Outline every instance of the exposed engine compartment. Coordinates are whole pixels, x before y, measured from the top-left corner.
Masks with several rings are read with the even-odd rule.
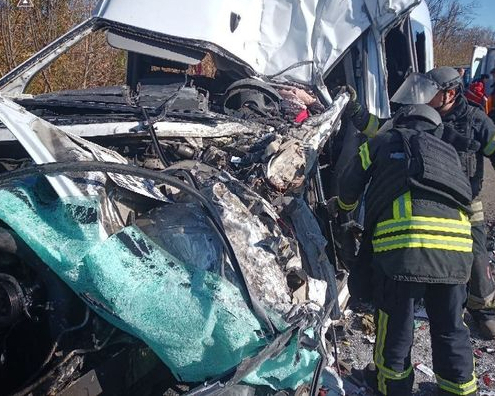
[[[322,175],[331,170],[332,140],[347,98],[341,94],[327,111],[312,92],[297,86],[271,84],[251,79],[237,81],[224,89],[205,89],[212,80],[172,75],[185,80],[162,86],[140,85],[135,93],[128,88],[107,88],[56,93],[16,100],[34,116],[28,123],[40,140],[34,145],[3,142],[1,163],[4,173],[1,183],[10,199],[20,198],[18,213],[30,219],[32,212],[42,217],[55,216],[36,231],[24,229],[41,225],[38,220],[18,223],[8,213],[8,207],[0,208],[2,227],[2,267],[0,281],[2,353],[0,372],[12,394],[56,394],[88,388],[88,394],[142,394],[144,388],[151,394],[184,394],[219,394],[216,381],[194,391],[195,383],[219,376],[231,395],[273,394],[287,387],[280,376],[280,388],[259,378],[250,386],[236,384],[274,355],[263,353],[262,345],[294,333],[284,333],[283,320],[299,331],[298,344],[324,355],[317,345],[325,345],[326,322],[322,316],[338,316],[335,247],[325,238],[331,226],[323,206],[328,183],[322,183]],[[212,272],[224,284],[223,279],[241,291],[247,304],[261,324],[258,341],[249,341],[261,354],[260,363],[226,374],[224,370],[244,358],[240,355],[211,370],[182,368],[169,349],[157,351],[158,332],[148,338],[138,317],[125,319],[115,303],[121,292],[110,298],[103,286],[91,291],[77,282],[87,276],[80,264],[65,272],[53,271],[66,257],[91,269],[94,279],[93,261],[116,250],[89,249],[99,243],[94,233],[85,234],[84,227],[98,224],[102,233],[112,237],[140,261],[157,263],[154,249],[162,249],[180,263],[192,264],[191,274]],[[64,201],[60,189],[32,167],[24,149],[40,164],[33,153],[43,145],[61,168],[47,171],[66,176],[84,196],[99,198],[93,203]],[[67,246],[50,246],[49,240],[63,233],[66,241],[70,224],[81,226],[81,241],[88,244],[88,253],[79,253]],[[172,264],[147,264],[151,282]],[[310,328],[324,330],[322,339],[301,337],[302,332]],[[132,173],[134,168],[143,169],[148,179]],[[3,104],[17,115],[19,109],[3,100]],[[128,366],[140,373],[122,376]],[[93,131],[90,140],[83,139],[85,129]],[[35,235],[48,232],[47,239]],[[129,283],[130,296],[136,286]],[[318,157],[328,162],[321,167]],[[163,366],[154,351],[169,367]],[[110,376],[121,380],[106,381]]]

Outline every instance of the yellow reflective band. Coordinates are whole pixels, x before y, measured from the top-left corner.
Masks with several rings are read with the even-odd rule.
[[[438,375],[436,375],[437,383],[440,388],[448,392],[458,395],[467,395],[476,391],[477,389],[477,380],[475,375],[473,372],[473,377],[471,381],[463,384],[459,384],[446,380],[442,378]]]
[[[374,241],[382,243],[392,241],[400,240],[406,238],[419,238],[427,240],[435,240],[455,243],[456,242],[464,243],[468,242],[472,242],[471,238],[451,236],[438,235],[413,233],[414,234],[406,234],[398,235],[376,239]]]
[[[413,368],[411,365],[407,370],[406,370],[402,372],[397,372],[382,365],[377,365],[378,368],[382,374],[386,379],[395,380],[401,380],[406,378],[410,375]]]
[[[366,127],[362,132],[364,134],[368,137],[371,138],[375,137],[378,131],[379,127],[379,120],[375,115],[371,114],[370,113],[370,117],[368,123]]]
[[[461,220],[454,219],[440,218],[433,217],[419,216],[413,216],[410,218],[415,220],[422,221],[432,221],[436,223],[455,224],[470,224],[466,217],[465,216],[461,217],[463,219]],[[398,221],[395,219],[391,219],[378,223],[377,226],[392,224],[396,223]]]
[[[471,235],[471,226],[470,222],[465,220],[457,221],[457,223],[444,223],[441,218],[428,218],[420,220],[415,215],[408,219],[400,219],[386,224],[378,223],[375,229],[374,235],[375,237],[400,231],[409,230],[416,230],[435,231],[465,235]]]
[[[387,332],[388,314],[381,310],[378,310],[378,321],[376,341],[375,356],[374,355],[376,365],[383,365],[384,363],[383,351],[385,342],[386,332]]]
[[[359,148],[359,155],[361,159],[362,169],[367,170],[371,164],[371,159],[370,161],[368,142],[364,142]]]
[[[393,201],[393,219],[395,220],[390,220],[392,221],[396,221],[395,219],[400,219],[400,201],[397,199]]]
[[[383,395],[387,395],[386,380],[381,371],[378,371],[377,375],[378,389]]]
[[[398,249],[411,248],[424,248],[446,250],[464,252],[472,252],[472,238],[467,238],[446,236],[426,234],[404,234],[378,239],[374,239],[372,243],[374,252],[381,252]]]
[[[374,361],[378,371],[377,377],[378,381],[378,387],[381,393],[387,394],[386,383],[386,379],[395,380],[401,380],[407,378],[411,373],[413,368],[411,366],[403,372],[397,372],[389,368],[385,367],[384,363],[385,363],[383,352],[386,338],[388,321],[388,314],[381,310],[378,310],[378,319],[376,343],[374,358]]]
[[[393,215],[394,219],[405,218],[410,218],[412,215],[412,206],[411,195],[410,190],[404,194],[398,197],[393,203]]]
[[[340,198],[339,196],[337,199],[337,201],[338,205],[341,209],[346,211],[350,211],[354,210],[357,206],[359,201],[354,202],[356,203],[348,204],[344,203]]]
[[[378,310],[378,320],[376,342],[374,358],[375,364],[377,368],[384,365],[384,361],[383,352],[385,344],[388,320],[388,314],[381,310]],[[385,378],[379,369],[378,371],[377,378],[379,391],[386,396],[387,392]]]
[[[373,252],[378,253],[393,250],[409,248],[415,248],[434,249],[441,250],[454,251],[466,253],[472,253],[472,246],[467,246],[449,245],[433,243],[417,242],[408,242],[406,243],[402,243],[392,244],[382,247],[379,246],[373,247]]]
[[[406,218],[411,218],[412,216],[412,205],[411,192],[409,191],[404,194],[404,195],[405,215]]]
[[[488,143],[483,150],[483,153],[487,156],[491,156],[495,151],[495,131],[492,135],[492,136]]]

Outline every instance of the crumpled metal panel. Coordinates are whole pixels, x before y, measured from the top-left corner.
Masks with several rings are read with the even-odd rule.
[[[95,160],[121,163],[127,163],[126,159],[117,153],[64,131],[50,123],[34,115],[12,101],[0,95],[0,121],[6,125],[19,141],[37,164],[52,162]],[[77,183],[65,176],[49,176],[48,179],[60,197],[69,196],[75,196],[96,195],[101,193],[105,180],[101,173],[94,172],[86,174],[83,182]],[[148,181],[130,176],[109,174],[108,176],[119,186],[147,197],[167,202],[168,200],[155,186]]]
[[[284,78],[307,84],[315,84],[318,75],[323,75],[360,35],[372,24],[369,14],[380,30],[402,11],[416,4],[418,0],[380,0],[376,7],[367,7],[378,2],[369,0],[259,0],[255,1],[239,0],[184,0],[178,8],[175,1],[149,0],[137,3],[132,0],[108,0],[102,2],[94,14],[102,18],[177,38],[212,43],[248,65],[258,74],[267,76],[279,74],[284,74]]]
[[[150,346],[178,378],[188,382],[199,382],[222,375],[235,367],[245,358],[254,355],[268,343],[259,322],[248,307],[240,290],[227,280],[213,273],[181,261],[157,245],[135,226],[126,227],[104,240],[100,239],[98,231],[98,200],[80,197],[60,199],[52,196],[49,202],[46,195],[49,185],[41,178],[38,184],[19,183],[17,187],[0,189],[0,219],[10,226],[51,269],[65,282],[95,311],[113,325],[141,339]],[[266,384],[274,388],[294,388],[310,381],[319,358],[319,353],[299,347],[296,337],[292,337],[290,344],[276,357],[266,361],[246,378],[246,382]],[[281,331],[287,325],[278,314],[273,316]]]
[[[338,295],[334,280],[336,275],[334,266],[330,262],[325,250],[328,242],[322,234],[318,223],[313,213],[305,201],[299,198],[286,197],[282,199],[285,213],[290,219],[294,227],[302,251],[305,256],[307,264],[311,270],[311,276],[323,280],[327,282],[327,287],[325,291],[326,300],[326,304],[330,303],[331,299]]]
[[[277,261],[277,255],[272,246],[273,242],[273,235],[261,221],[258,217],[253,215],[240,199],[230,191],[225,183],[216,182],[204,192],[210,196],[219,209],[219,214],[226,233],[235,251],[246,280],[252,290],[264,306],[282,313],[288,312],[291,307],[290,294],[285,273]]]
[[[52,202],[40,204],[37,193],[32,185],[23,185],[14,190],[0,189],[0,217],[90,306],[113,325],[141,339],[152,347],[177,376],[187,381],[200,381],[220,375],[236,366],[246,357],[254,355],[269,341],[236,284],[234,273],[226,271],[227,280],[216,273],[220,253],[217,244],[201,231],[205,216],[170,215],[170,210],[183,208],[180,204],[155,199],[155,205],[166,205],[148,216],[149,221],[165,216],[169,217],[148,228],[150,237],[137,227],[118,224],[109,236],[97,232],[101,219],[108,219],[99,193],[105,196],[107,184],[142,196],[149,180],[133,178],[137,185],[129,186],[130,180],[117,174],[97,172],[103,178],[95,191],[82,188],[83,196],[51,195]],[[301,271],[301,260],[294,235],[278,224],[280,219],[274,207],[246,185],[227,173],[200,164],[204,175],[195,174],[201,191],[218,207],[218,217],[239,262],[249,288],[266,309],[275,327],[282,331],[292,321],[281,315],[293,310],[294,306],[286,275],[290,270]],[[19,136],[29,135],[30,127],[43,125],[34,130],[46,135],[40,141],[40,150],[46,149],[55,160],[63,160],[70,150],[83,153],[83,157],[120,162],[126,160],[116,153],[61,130],[22,109],[0,105],[0,119],[15,116],[20,124],[10,126]],[[294,336],[289,347],[274,359],[266,361],[251,377],[253,382],[267,384],[275,388],[294,387],[311,379],[319,353],[302,349]],[[307,177],[316,160],[318,151],[337,127],[341,113],[348,100],[348,95],[340,95],[325,113],[309,119],[301,126],[284,130],[280,137],[297,140],[304,156],[303,176]],[[313,232],[321,237],[315,219],[311,217],[296,229],[296,234]],[[327,284],[308,279],[308,295],[322,290]],[[80,173],[77,185],[91,185],[92,181],[86,173]],[[311,254],[321,254],[322,242],[320,237]],[[258,142],[244,137],[235,141],[241,145]],[[301,332],[315,325],[306,322],[300,328]],[[78,213],[89,214],[80,225]],[[316,305],[305,299],[302,304],[305,308]],[[177,227],[167,235],[166,224]],[[300,216],[313,216],[307,207]],[[27,145],[29,149],[36,155],[36,145]],[[195,234],[185,229],[195,225]],[[174,254],[167,248],[166,243],[173,245]],[[320,313],[307,316],[321,318]],[[39,178],[39,185],[43,185],[44,178]],[[189,241],[185,234],[194,235]]]
[[[340,118],[349,99],[349,95],[345,93],[337,96],[329,109],[320,115],[309,119],[299,128],[293,128],[288,132],[292,137],[282,144],[275,155],[271,158],[267,166],[267,180],[278,190],[284,192],[288,190],[293,191],[299,190],[316,162],[319,150],[323,144],[327,142],[330,136],[340,125]]]
[[[413,7],[418,5],[422,0],[365,0],[366,5],[372,18],[374,27],[379,31],[386,29],[390,24],[397,20],[399,16]]]

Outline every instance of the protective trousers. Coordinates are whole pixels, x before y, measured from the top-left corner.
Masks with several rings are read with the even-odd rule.
[[[472,222],[473,252],[474,258],[469,285],[469,296],[467,305],[470,312],[477,320],[485,320],[495,318],[495,283],[491,273],[488,254],[486,247],[487,236],[484,221]]]
[[[375,306],[376,342],[374,350],[374,361],[377,371],[377,387],[379,394],[403,396],[411,394],[414,380],[414,370],[411,364],[411,350],[414,334],[414,305],[415,299],[423,298],[429,319],[432,344],[433,366],[439,388],[440,394],[467,395],[475,395],[477,387],[474,371],[473,353],[469,338],[469,330],[463,322],[463,309],[467,296],[466,285],[452,285],[394,281],[377,270],[375,274]]]

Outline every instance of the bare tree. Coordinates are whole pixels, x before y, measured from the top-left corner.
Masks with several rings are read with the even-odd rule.
[[[34,8],[17,8],[18,0],[0,0],[0,75],[4,74],[74,26],[90,16],[92,8],[96,5],[97,0],[33,0]],[[125,74],[125,54],[121,51],[111,49],[106,42],[104,33],[91,35],[87,37],[61,57],[36,77],[28,87],[28,91],[32,93],[39,93],[67,89],[84,88],[96,86],[121,84],[124,80]]]
[[[432,21],[434,41],[435,61],[436,65],[449,65],[453,66],[458,65],[468,64],[470,61],[474,45],[495,45],[495,32],[493,29],[476,26],[471,26],[476,14],[479,4],[476,0],[468,3],[464,3],[459,0],[426,0],[429,8]]]

